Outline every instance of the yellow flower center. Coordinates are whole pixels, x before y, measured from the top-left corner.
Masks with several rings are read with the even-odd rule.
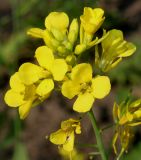
[[[92,83],[90,82],[84,82],[86,83],[81,83],[80,86],[81,86],[80,89],[81,87],[80,91],[81,93],[90,92],[88,93],[92,92],[92,86],[91,88]]]

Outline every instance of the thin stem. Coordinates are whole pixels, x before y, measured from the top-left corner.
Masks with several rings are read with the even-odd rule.
[[[98,148],[101,155],[102,160],[107,160],[107,158],[104,147],[101,136],[99,126],[98,128],[97,123],[93,112],[92,109],[88,112],[89,119],[91,120],[91,121],[95,134]]]
[[[120,159],[124,152],[124,151],[123,147],[117,158],[117,160],[121,160]]]
[[[110,124],[106,126],[101,129],[100,128],[100,132],[101,132],[108,129],[112,128],[115,124]]]

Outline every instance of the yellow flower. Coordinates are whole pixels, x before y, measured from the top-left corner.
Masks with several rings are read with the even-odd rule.
[[[86,33],[87,32],[89,34],[93,34],[99,29],[103,22],[105,18],[104,16],[103,18],[104,12],[101,8],[97,8],[93,9],[89,7],[85,7],[84,10],[84,12],[82,16],[80,17],[81,23]]]
[[[10,85],[11,89],[6,93],[5,97],[5,101],[9,106],[14,107],[19,107],[19,110],[20,118],[23,119],[26,117],[29,112],[35,101],[41,102],[49,96],[51,92],[54,88],[54,80],[58,81],[62,81],[68,69],[68,67],[64,59],[55,59],[51,49],[45,46],[40,46],[42,47],[37,48],[35,55],[36,58],[40,66],[30,63],[25,63],[21,65],[18,72],[17,72],[11,77],[10,81]]]
[[[69,24],[69,19],[66,13],[62,12],[51,12],[45,19],[45,26],[48,31],[52,32],[54,29],[55,31],[58,30],[56,31],[66,32]],[[32,28],[28,30],[27,33],[28,34],[34,37],[39,38],[43,38],[44,30],[37,28]]]
[[[47,46],[53,50],[57,54],[62,57],[66,57],[67,55],[71,55],[73,51],[73,46],[76,41],[78,36],[78,32],[79,28],[77,19],[73,19],[70,25],[70,27],[69,24],[69,18],[66,13],[62,12],[52,12],[46,17],[45,21],[45,25],[46,29],[43,30],[38,28],[32,28],[27,31],[27,34],[32,36],[36,38],[43,38],[44,41]],[[68,28],[68,27],[69,25],[69,29]]]
[[[35,101],[36,97],[35,92],[36,94],[36,89],[35,85],[31,85],[27,86],[22,83],[19,77],[19,73],[17,71],[15,74],[11,76],[10,81],[10,85],[11,89],[6,92],[5,97],[5,102],[11,107],[19,107],[19,110],[20,118],[23,119],[27,116],[32,106],[32,103]]]
[[[83,153],[79,152],[78,150],[76,150],[76,148],[73,149],[73,151],[71,153],[63,149],[62,147],[59,147],[59,153],[63,159],[63,160],[70,160],[70,156],[72,157],[73,160],[84,160],[85,159],[85,157]],[[70,155],[71,154],[71,155]]]
[[[76,55],[78,55],[89,49],[95,45],[99,44],[107,35],[106,33],[102,38],[95,37],[93,41],[93,39],[95,32],[99,29],[103,22],[105,18],[104,16],[103,18],[104,12],[101,8],[97,8],[93,9],[89,7],[85,7],[84,10],[83,16],[82,14],[80,17],[81,22],[80,29],[80,44],[76,45],[75,50],[76,51],[74,51]]]
[[[40,46],[42,47],[38,47],[35,53],[35,56],[40,66],[32,64],[33,63],[26,63],[22,64],[20,68],[19,69],[19,74],[20,78],[24,84],[29,85],[30,85],[39,81],[47,78],[48,79],[52,79],[52,78],[57,81],[62,81],[68,69],[68,67],[64,59],[55,59],[53,53],[51,49],[50,49],[46,46]],[[47,81],[42,82],[42,84],[46,86],[47,83],[48,85],[48,82],[53,85],[53,83],[46,80]]]
[[[102,53],[99,53],[98,48],[98,46],[96,46],[96,51],[95,49],[96,55],[95,62],[97,66],[105,72],[108,71],[116,66],[122,59],[122,58],[130,56],[134,53],[136,49],[135,45],[131,43],[124,40],[122,31],[114,29],[109,31],[106,37],[101,43],[102,49]]]
[[[46,17],[45,21],[45,25],[46,27],[49,31],[53,29],[51,28],[54,28],[58,30],[65,31],[66,31],[67,28],[69,24],[69,19],[67,14],[63,12],[52,12]]]
[[[113,140],[113,147],[116,154],[117,154],[117,150],[116,143],[119,137],[119,139],[121,144],[121,148],[120,155],[122,155],[124,151],[126,151],[128,148],[128,146],[133,136],[132,130],[131,130],[133,126],[136,126],[141,124],[141,99],[139,99],[133,102],[126,101],[128,102],[123,102],[119,105],[116,103],[114,104],[113,109],[113,116],[116,126],[116,131]]]
[[[73,109],[78,112],[86,112],[90,110],[92,106],[95,99],[96,98],[101,99],[105,97],[110,91],[111,87],[109,78],[106,76],[98,76],[93,78],[92,75],[92,69],[91,65],[86,63],[81,63],[83,64],[79,64],[72,69],[71,76],[70,74],[71,79],[64,82],[62,86],[62,90],[61,90],[63,95],[68,98],[71,99],[75,96],[77,95],[78,96],[73,106]]]
[[[61,124],[61,129],[59,129],[59,130],[55,132],[50,135],[50,141],[55,144],[60,146],[63,147],[64,150],[70,152],[73,150],[74,146],[75,133],[76,134],[80,134],[81,132],[80,121],[78,120],[72,119],[68,119],[70,120],[63,121]]]
[[[132,102],[128,102],[126,105],[124,102],[119,105],[115,103],[113,109],[113,115],[115,122],[119,124],[120,125],[125,125],[125,124],[129,126],[136,126],[141,124],[141,99],[139,99],[135,101],[131,103]]]

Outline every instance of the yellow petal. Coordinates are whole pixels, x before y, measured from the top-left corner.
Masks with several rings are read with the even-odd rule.
[[[51,28],[51,32],[56,40],[58,41],[62,41],[66,38],[64,32],[61,31],[55,28]]]
[[[70,43],[71,41],[71,44],[75,44],[73,43],[77,40],[79,28],[78,20],[77,19],[73,19],[70,25],[68,35],[68,39]]]
[[[53,89],[54,87],[54,83],[52,79],[46,79],[42,81],[41,82],[38,86],[36,90],[36,93],[41,96],[45,96],[49,94]]]
[[[27,34],[36,38],[43,38],[43,30],[39,28],[32,28],[28,30],[27,33]]]
[[[19,69],[19,76],[22,82],[27,85],[30,85],[36,82],[40,79],[45,77],[45,75],[43,69],[40,67],[31,63],[24,63],[24,65],[23,63]]]
[[[119,121],[119,124],[122,125],[123,125],[128,122],[128,120],[126,116],[122,116]]]
[[[25,86],[21,81],[19,77],[19,73],[17,72],[11,76],[10,81],[10,86],[14,91],[19,92],[23,92],[25,90]]]
[[[129,126],[133,127],[139,125],[141,125],[141,122],[136,122],[128,124]]]
[[[67,139],[64,145],[63,144],[63,149],[69,152],[73,150],[74,146],[74,139],[75,139],[74,135],[74,131],[72,131],[67,137]]]
[[[26,118],[29,113],[32,106],[32,102],[34,101],[30,100],[28,101],[19,107],[20,120],[21,119],[22,119]]]
[[[141,106],[141,99],[139,99],[135,101],[130,104],[130,107],[136,108],[137,106],[138,108],[140,104]]]
[[[75,50],[76,51],[74,51],[76,55],[78,55],[85,51],[87,48],[86,44],[78,44],[77,46],[76,44]]]
[[[44,30],[43,34],[43,38],[44,40],[46,45],[55,52],[56,52],[58,47],[60,44],[60,42],[54,38],[54,37],[51,32],[46,29],[47,30]]]
[[[92,85],[93,93],[92,93],[95,98],[99,98],[99,99],[103,98],[107,95],[109,94],[111,87],[110,81],[108,77],[106,76],[97,76],[97,77],[92,79]]]
[[[17,107],[23,104],[24,103],[26,102],[22,99],[24,99],[24,95],[20,94],[21,93],[16,92],[12,89],[10,90],[8,90],[5,95],[4,99],[6,103],[7,104],[11,107]]]
[[[70,129],[72,126],[72,124],[76,121],[72,119],[67,119],[69,120],[62,121],[61,124],[61,129],[65,131],[66,130]]]
[[[35,52],[35,56],[40,66],[44,67],[45,68],[50,71],[50,70],[52,67],[53,62],[54,60],[54,56],[52,50],[46,46],[40,46],[42,47],[38,47]]]
[[[83,93],[85,94],[80,94],[76,100],[73,106],[73,110],[77,111],[78,112],[85,112],[89,111],[92,107],[94,100],[94,98],[92,94],[88,93]]]
[[[60,30],[64,30],[68,27],[69,23],[69,19],[66,13],[62,12],[52,12],[46,17],[45,21],[45,25],[48,30],[51,30],[52,27],[57,29]]]
[[[112,45],[114,41],[115,42],[117,40],[123,40],[123,35],[122,31],[114,29],[113,29],[108,32],[108,36],[102,41],[102,48],[103,46],[104,50],[108,50]]]
[[[58,42],[59,41],[54,40],[54,38],[52,34],[51,34],[47,29],[43,31],[43,38],[46,45],[53,50],[59,45]],[[54,44],[54,42],[55,42],[55,43]]]
[[[124,46],[124,48],[127,50],[119,55],[121,56],[119,57],[126,57],[130,56],[136,51],[136,47],[133,43],[127,42],[126,43]]]
[[[55,144],[58,145],[64,144],[66,142],[67,136],[66,132],[62,131],[64,130],[59,129],[59,130],[55,132],[50,135],[50,141]]]
[[[63,83],[61,91],[64,96],[70,99],[71,99],[76,95],[79,93],[80,89],[80,85],[76,83],[76,84],[71,81],[72,80],[67,80],[69,81],[66,81]]]
[[[133,119],[133,113],[132,115],[129,111],[128,113],[127,111],[126,116],[129,122],[130,120],[130,123]]]
[[[77,134],[81,134],[81,128],[80,124],[76,126],[75,133]]]
[[[121,57],[119,58],[110,65],[112,66],[109,66],[109,68],[108,67],[106,71],[109,71],[107,70],[113,68],[119,63],[123,60],[122,59]]]
[[[99,28],[102,24],[105,18],[104,16],[103,18],[104,12],[101,8],[97,8],[93,9],[89,7],[85,7],[84,9],[84,13],[83,14],[80,18],[82,24],[85,31],[86,32],[89,34],[94,34]]]
[[[86,63],[82,63],[77,65],[72,69],[71,77],[73,81],[78,83],[82,83],[85,82],[83,83],[91,81],[92,77],[92,68],[90,64]]]
[[[53,65],[51,69],[51,72],[54,78],[54,80],[59,81],[63,80],[64,77],[68,69],[68,67],[64,59],[55,59]]]
[[[141,109],[140,109],[136,111],[135,111],[133,115],[134,117],[138,119],[141,118]]]
[[[76,120],[71,118],[71,119],[66,120],[61,123],[61,129],[66,131],[67,130],[74,129],[75,126],[76,128],[79,124],[80,126],[80,124],[79,120]]]

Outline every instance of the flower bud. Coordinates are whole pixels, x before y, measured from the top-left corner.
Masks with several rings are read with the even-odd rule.
[[[70,25],[68,36],[68,40],[73,44],[74,44],[76,40],[77,40],[79,27],[77,19],[73,19],[73,20]]]
[[[80,44],[76,46],[75,49],[75,54],[79,55],[80,54],[86,50],[86,45],[84,44]]]

